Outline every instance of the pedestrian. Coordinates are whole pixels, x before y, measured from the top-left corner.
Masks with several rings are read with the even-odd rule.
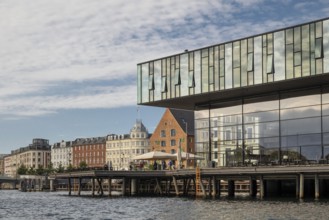
[[[162,165],[161,163],[162,167],[162,170],[165,170],[166,168],[166,164],[164,160],[162,160]]]
[[[154,161],[153,168],[153,170],[157,170],[157,163],[158,162]]]
[[[172,170],[172,164],[173,166],[172,160],[169,160],[168,165],[169,170]]]

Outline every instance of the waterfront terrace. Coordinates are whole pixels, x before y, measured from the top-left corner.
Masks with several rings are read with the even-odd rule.
[[[316,165],[288,166],[264,166],[205,168],[173,170],[143,171],[119,171],[95,170],[65,173],[61,173],[50,176],[51,182],[51,187],[54,191],[56,185],[53,180],[67,180],[69,195],[72,195],[72,189],[76,191],[78,195],[81,195],[83,180],[90,180],[92,195],[95,195],[96,188],[100,195],[104,195],[104,188],[108,190],[109,197],[113,188],[113,183],[118,183],[122,186],[120,188],[122,196],[131,195],[135,195],[139,196],[147,194],[156,195],[170,195],[183,196],[192,195],[206,197],[218,197],[225,191],[230,196],[234,196],[238,185],[245,185],[251,197],[259,196],[261,198],[288,194],[299,198],[310,197],[317,198],[329,196],[329,166],[326,164],[314,164]],[[94,183],[97,179],[97,184]]]

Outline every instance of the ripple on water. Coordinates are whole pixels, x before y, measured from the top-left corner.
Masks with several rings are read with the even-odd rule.
[[[275,220],[280,219],[328,219],[329,213],[329,202],[325,200],[321,200],[316,202],[312,200],[302,202],[291,199],[269,200],[249,199],[245,197],[238,197],[234,199],[223,198],[214,200],[208,199],[200,199],[169,197],[110,197],[67,196],[67,192],[40,192],[26,193],[10,190],[11,191],[0,190],[0,218],[8,219],[93,219],[111,220],[117,219],[151,220],[186,219],[191,220],[198,219],[205,219],[209,220],[216,219],[246,219],[250,220],[267,219],[271,219]]]

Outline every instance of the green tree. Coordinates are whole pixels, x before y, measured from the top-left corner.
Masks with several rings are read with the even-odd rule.
[[[19,168],[17,170],[17,174],[22,175],[23,175],[27,174],[28,170],[28,168],[23,164],[21,164]]]
[[[31,175],[35,175],[36,174],[36,170],[32,167],[30,167],[27,172],[27,174]]]
[[[74,168],[72,164],[70,163],[68,167],[67,166],[66,171],[71,172]]]
[[[51,174],[55,172],[55,170],[53,166],[53,163],[50,163],[47,168],[46,170],[45,168],[45,172],[49,174]]]
[[[38,175],[43,175],[45,172],[45,168],[44,170],[43,166],[39,165],[41,166],[37,166],[39,167],[37,168],[35,173]]]
[[[86,169],[88,166],[86,162],[85,161],[81,161],[79,164],[79,168],[84,169]]]
[[[57,173],[63,173],[64,171],[64,166],[63,168],[62,164],[61,162],[56,170]]]

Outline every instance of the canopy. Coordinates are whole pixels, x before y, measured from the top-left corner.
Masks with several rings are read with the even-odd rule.
[[[132,160],[155,160],[160,159],[158,160],[165,159],[176,159],[177,157],[177,155],[167,153],[158,151],[153,151],[140,155],[133,157]]]
[[[181,151],[180,155],[181,154],[180,158],[181,156],[181,159],[186,160],[186,159],[197,160],[203,160],[204,158],[200,156],[190,153],[188,153]],[[173,154],[177,157],[179,153],[178,153]]]

